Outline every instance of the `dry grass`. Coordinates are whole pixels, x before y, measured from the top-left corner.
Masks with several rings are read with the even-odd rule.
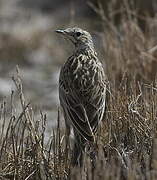
[[[14,104],[14,98],[15,92],[12,92],[9,105],[5,101],[1,103],[0,118],[2,125],[0,129],[0,179],[32,180],[39,179],[43,180],[54,179],[78,179],[95,180],[108,179],[113,180],[117,179],[139,180],[137,179],[150,180],[157,179],[157,115],[157,98],[156,75],[157,64],[156,53],[156,48],[151,48],[156,45],[156,40],[154,34],[157,28],[155,24],[155,18],[145,18],[147,31],[143,32],[140,28],[137,21],[137,14],[130,9],[125,3],[126,9],[117,28],[114,24],[114,19],[111,14],[107,19],[104,13],[103,9],[100,4],[99,7],[91,6],[100,15],[104,29],[103,36],[103,42],[104,56],[109,83],[108,88],[108,95],[106,115],[99,132],[97,141],[98,155],[95,169],[93,170],[88,156],[85,156],[84,165],[83,169],[75,168],[71,168],[70,163],[71,150],[66,154],[65,147],[64,131],[60,126],[60,113],[58,109],[58,125],[56,129],[52,130],[52,134],[48,142],[45,141],[46,118],[46,114],[40,111],[40,119],[34,119],[34,112],[31,106],[24,96],[21,79],[17,68],[17,75],[13,78],[21,104],[21,111],[18,113]],[[10,120],[6,119],[6,114],[10,116]]]

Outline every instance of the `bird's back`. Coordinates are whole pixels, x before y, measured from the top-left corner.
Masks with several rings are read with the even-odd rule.
[[[86,132],[84,135],[85,130],[89,136],[93,136],[93,134],[97,129],[98,124],[102,118],[105,106],[105,98],[106,92],[105,77],[102,65],[98,59],[96,53],[92,51],[88,51],[86,52],[78,52],[71,56],[63,66],[61,70],[60,77],[60,101],[62,106],[65,110],[67,114],[71,113],[74,117],[68,117],[73,124],[78,129],[80,134],[83,134],[83,136],[86,136]],[[71,109],[68,113],[67,109]],[[75,111],[72,113],[72,109]],[[87,122],[84,124],[81,122]]]

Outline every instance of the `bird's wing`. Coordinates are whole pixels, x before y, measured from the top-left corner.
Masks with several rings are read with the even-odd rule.
[[[94,141],[94,133],[96,132],[98,125],[102,118],[104,113],[105,107],[106,88],[105,86],[102,88],[97,88],[100,90],[96,91],[93,91],[96,93],[89,96],[91,97],[86,103],[86,105],[80,102],[80,101],[77,95],[73,94],[70,93],[61,88],[59,89],[60,99],[61,105],[64,110],[64,113],[66,113],[66,117],[79,133],[80,134],[86,139],[90,141]]]
[[[93,133],[95,133],[98,127],[98,125],[102,119],[104,114],[105,109],[106,95],[106,86],[104,83],[104,85],[100,87],[101,86],[95,87],[96,89],[92,91],[92,93],[89,100],[88,101],[87,105],[86,106],[86,112],[88,116],[89,121],[92,128]]]
[[[59,89],[60,99],[61,105],[64,110],[64,112],[66,115],[67,120],[71,121],[70,122],[78,132],[78,133],[86,139],[90,141],[94,141],[94,137],[92,129],[90,125],[90,124],[86,110],[84,106],[79,101],[78,97],[74,97],[69,93],[65,92],[62,88]]]

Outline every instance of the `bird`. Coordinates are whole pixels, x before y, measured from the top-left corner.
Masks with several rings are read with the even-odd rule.
[[[65,118],[66,134],[68,138],[70,134],[72,128],[74,133],[74,143],[72,159],[71,161],[73,166],[82,166],[83,162],[83,156],[87,146],[88,147],[94,145],[97,132],[99,126],[105,112],[106,102],[106,90],[107,80],[102,64],[99,60],[96,52],[94,46],[93,42],[92,37],[89,32],[77,27],[56,30],[57,33],[61,34],[69,40],[71,41],[74,46],[74,49],[71,56],[67,60],[61,68],[59,78],[59,96],[60,104],[63,110],[64,120]]]

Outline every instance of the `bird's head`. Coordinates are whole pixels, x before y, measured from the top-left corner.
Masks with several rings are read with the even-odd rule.
[[[56,30],[56,32],[62,34],[67,38],[74,44],[77,49],[82,49],[89,48],[87,47],[93,48],[93,43],[91,35],[87,31],[83,30],[80,28],[75,27],[73,28],[68,28],[64,30]]]

